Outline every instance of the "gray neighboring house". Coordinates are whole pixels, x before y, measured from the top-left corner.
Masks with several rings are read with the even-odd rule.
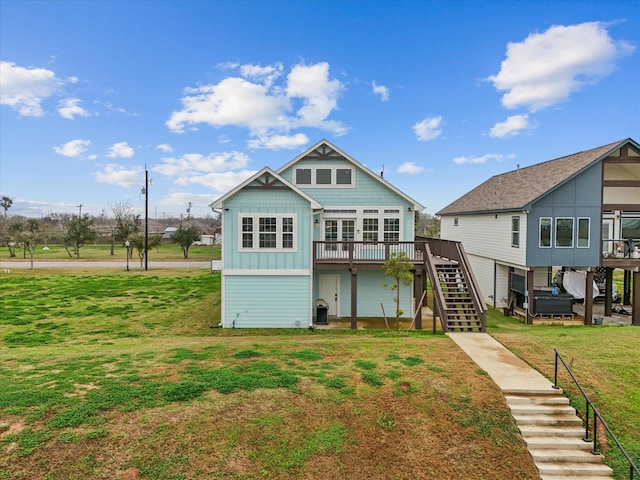
[[[599,287],[605,303],[605,315],[612,315],[612,277],[614,269],[624,269],[623,303],[629,304],[632,297],[632,325],[640,325],[640,145],[630,138],[595,148],[494,176],[437,212],[441,219],[441,238],[462,242],[482,291],[484,300],[495,307],[518,312],[531,324],[539,317],[556,318],[571,311],[575,295],[557,295],[553,287],[558,278],[554,272],[561,271],[575,283],[575,279],[582,279],[576,287],[583,292],[585,312],[584,324],[592,324],[594,290]]]

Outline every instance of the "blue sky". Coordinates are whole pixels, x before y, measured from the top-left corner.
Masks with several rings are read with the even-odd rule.
[[[192,203],[191,215],[212,214],[208,204],[266,165],[277,169],[324,137],[386,179],[422,204],[430,215],[493,175],[630,137],[640,141],[640,1],[211,1],[0,1],[0,193],[14,200],[9,214],[36,216],[58,213],[83,213],[112,215],[111,206],[128,201],[138,212],[144,210],[144,165],[152,181],[149,193],[149,217],[181,216]]]

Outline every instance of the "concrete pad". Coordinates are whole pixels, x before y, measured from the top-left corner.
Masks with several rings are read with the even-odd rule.
[[[515,355],[489,335],[485,333],[457,333],[446,333],[475,363],[487,373],[502,391],[540,393],[549,393],[558,392],[550,381]]]

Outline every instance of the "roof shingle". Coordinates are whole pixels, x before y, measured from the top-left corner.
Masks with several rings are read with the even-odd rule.
[[[436,215],[446,215],[515,210],[522,209],[543,195],[557,187],[590,165],[606,156],[629,140],[625,139],[595,148],[494,176],[439,211]]]

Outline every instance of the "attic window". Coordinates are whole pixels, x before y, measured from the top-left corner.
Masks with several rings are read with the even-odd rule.
[[[339,185],[351,185],[351,180],[352,170],[349,168],[340,168],[336,169],[336,183]]]
[[[311,169],[309,168],[300,168],[296,169],[296,184],[301,185],[307,185],[311,184]]]
[[[293,178],[296,185],[320,188],[350,188],[354,187],[354,182],[353,167],[346,168],[341,166],[323,166],[314,166],[295,168]]]

